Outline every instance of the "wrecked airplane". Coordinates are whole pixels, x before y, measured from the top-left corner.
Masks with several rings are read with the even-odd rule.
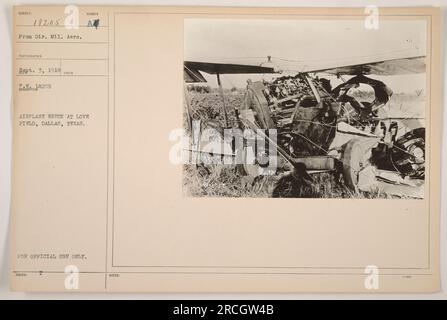
[[[273,145],[289,170],[304,169],[310,175],[323,172],[333,172],[340,175],[344,184],[354,192],[380,190],[385,193],[402,197],[423,198],[423,190],[425,175],[425,130],[422,118],[387,112],[387,106],[393,93],[392,89],[381,81],[369,77],[370,74],[387,75],[425,72],[424,57],[407,57],[347,66],[339,66],[328,69],[299,72],[289,76],[280,76],[270,81],[248,81],[242,105],[234,105],[237,121],[231,126],[228,121],[224,95],[220,80],[220,74],[278,73],[277,69],[265,66],[243,65],[184,61],[185,82],[201,82],[206,81],[201,72],[217,75],[218,82],[222,96],[226,127],[254,130]],[[257,158],[263,160],[240,165],[243,173],[253,175],[262,174],[262,167],[269,165],[264,161],[266,150],[253,150]],[[352,93],[362,86],[368,86],[373,94],[372,99],[366,100]],[[332,89],[328,76],[335,76],[344,80],[341,84]],[[268,130],[276,130],[276,138],[273,142],[267,134],[259,133],[259,129]],[[345,82],[342,75],[347,75],[352,77]]]

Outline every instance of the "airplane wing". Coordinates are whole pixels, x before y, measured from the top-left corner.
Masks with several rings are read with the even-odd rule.
[[[391,75],[400,75],[426,72],[425,56],[415,54],[415,53],[404,52],[400,54],[391,54],[370,56],[354,57],[344,57],[341,61],[339,59],[332,61],[329,57],[327,61],[298,61],[300,60],[286,62],[274,57],[266,63],[257,64],[218,63],[212,62],[190,61],[184,61],[185,79],[186,82],[206,82],[201,72],[212,74],[249,74],[254,73],[261,74],[286,72],[303,73],[323,73],[335,75],[357,75],[362,74],[366,75],[370,74],[386,76]]]
[[[385,75],[402,75],[407,74],[422,73],[426,72],[425,57],[421,56],[419,57],[415,57],[395,59],[371,62],[361,64],[340,66],[335,68],[307,70],[304,72],[309,73],[318,72],[336,75],[354,75],[365,74],[363,75],[371,74],[387,76]]]
[[[199,70],[195,69],[191,69],[184,65],[184,81],[188,83],[201,82],[207,82],[206,80],[200,72]]]
[[[259,66],[255,65],[234,64],[222,63],[204,62],[188,61],[184,61],[184,80],[187,82],[207,82],[201,73],[203,72],[210,74],[257,74],[274,73],[279,72],[272,67]]]

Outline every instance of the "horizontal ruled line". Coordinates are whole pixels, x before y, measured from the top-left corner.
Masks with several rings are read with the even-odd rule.
[[[14,25],[17,27],[31,27],[38,28],[43,27],[41,28],[49,27],[47,28],[56,27],[67,27],[64,25]],[[82,26],[77,26],[80,28],[89,28],[93,29],[104,28],[109,28],[109,26],[101,25],[97,27],[93,26],[84,25]],[[72,30],[74,29],[71,29],[67,28],[67,30]]]
[[[227,272],[223,271],[219,272],[204,272],[182,271],[114,271],[116,272],[111,271],[107,272],[102,271],[80,271],[79,274],[227,274],[242,275],[246,274],[261,275],[289,275],[293,274],[300,275],[346,275],[354,276],[358,275],[363,276],[366,274],[363,272],[296,272]],[[25,273],[34,274],[67,274],[63,271],[23,271],[13,270],[12,273],[17,274]],[[381,275],[390,276],[430,276],[434,273],[381,273]]]
[[[57,42],[52,42],[34,41],[16,41],[16,44],[108,44],[108,42],[69,42],[65,41]]]
[[[35,60],[54,61],[107,61],[110,59],[106,58],[35,58],[17,57],[16,60]]]
[[[21,76],[20,74],[15,76],[19,77],[108,77],[108,75],[22,75]]]

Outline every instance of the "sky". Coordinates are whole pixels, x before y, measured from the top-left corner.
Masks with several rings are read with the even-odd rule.
[[[185,27],[184,60],[250,64],[259,65],[267,61],[267,56],[271,55],[274,66],[282,70],[297,70],[304,71],[344,65],[348,65],[411,56],[424,56],[426,52],[426,22],[422,20],[379,20],[379,30],[369,30],[364,27],[364,20],[319,20],[227,19],[185,19]],[[371,76],[387,83],[396,92],[411,92],[425,87],[425,74],[399,76]],[[255,81],[263,78],[270,79],[272,75],[226,75],[221,78],[224,87],[244,87],[248,77]],[[215,77],[204,74],[212,87],[216,85]]]

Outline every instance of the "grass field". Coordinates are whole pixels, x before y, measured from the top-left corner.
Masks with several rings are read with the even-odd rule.
[[[268,176],[253,177],[241,175],[235,165],[210,165],[204,166],[184,165],[183,188],[185,196],[202,197],[270,197],[275,186],[285,173],[280,173],[276,175]],[[396,198],[379,192],[369,193],[363,192],[356,194],[341,183],[339,178],[330,173],[313,174],[314,182],[311,189],[304,192],[303,197],[335,198]],[[207,93],[190,92],[192,115],[193,119],[200,119],[204,126],[224,127],[224,118],[222,110],[222,101],[219,94],[215,89]],[[416,95],[397,94],[392,97],[390,107],[405,112],[412,114],[423,111],[424,98]],[[227,92],[225,98],[230,124],[235,120],[234,110],[233,106],[240,106],[244,96],[241,89],[233,92]]]

